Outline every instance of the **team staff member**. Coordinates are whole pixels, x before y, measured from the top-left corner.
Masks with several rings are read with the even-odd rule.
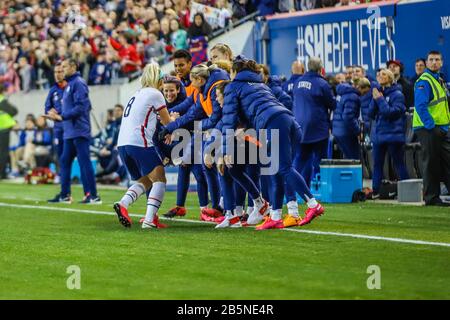
[[[62,105],[61,113],[58,113],[56,109],[49,109],[47,117],[55,121],[63,121],[64,141],[63,152],[61,158],[61,192],[47,202],[54,203],[61,202],[72,203],[71,192],[71,169],[74,158],[77,157],[79,163],[85,198],[79,203],[92,204],[101,204],[101,200],[97,193],[94,171],[90,159],[90,154],[89,150],[91,135],[90,115],[91,103],[89,99],[89,91],[86,83],[77,70],[77,62],[71,58],[62,63],[65,78],[67,82],[67,86],[64,91]]]
[[[296,83],[293,90],[294,98],[294,103],[293,112],[297,121],[300,125],[303,131],[300,147],[296,156],[295,163],[295,167],[303,176],[308,186],[310,185],[313,167],[318,169],[321,159],[327,157],[328,142],[330,127],[330,111],[335,109],[336,102],[331,88],[327,82],[321,75],[322,67],[322,63],[319,58],[311,57],[308,62],[308,70]]]
[[[336,109],[333,113],[332,131],[333,135],[336,140],[339,147],[343,153],[345,159],[360,159],[360,151],[358,139],[360,132],[359,118],[360,112],[360,92],[353,86],[347,83],[343,83],[336,87],[337,95],[336,99],[337,103]]]
[[[292,75],[291,76],[282,86],[282,88],[285,92],[289,94],[289,95],[293,100],[293,90],[295,82],[305,73],[305,67],[303,63],[297,60],[292,63],[291,68]]]
[[[413,116],[413,127],[423,149],[422,160],[424,167],[424,198],[426,205],[449,206],[449,204],[441,201],[440,196],[440,181],[443,181],[448,187],[450,184],[450,137],[448,132],[450,123],[450,117],[448,97],[448,90],[439,72],[443,65],[442,54],[437,51],[431,51],[427,57],[427,68],[424,73],[420,76],[415,85],[415,108]]]
[[[45,102],[45,115],[52,109],[56,110],[57,114],[61,114],[62,110],[62,99],[64,91],[67,85],[67,82],[64,78],[64,73],[61,61],[55,65],[54,72],[55,84],[51,87]],[[63,122],[59,121],[54,122],[53,132],[54,144],[56,147],[56,151],[59,164],[62,155],[63,147]]]
[[[371,131],[371,140],[373,144],[373,159],[374,163],[373,182],[373,193],[372,198],[375,199],[379,198],[379,193],[383,175],[383,168],[386,152],[389,152],[393,160],[397,173],[401,180],[409,179],[405,164],[404,153],[406,125],[406,110],[405,99],[400,86],[394,83],[394,75],[389,69],[381,69],[378,78],[381,88],[381,92],[376,88],[372,89],[373,99],[369,108],[369,117],[374,120]]]
[[[10,104],[4,95],[5,87],[0,82],[0,179],[6,179],[6,165],[8,161],[10,134],[11,129],[16,125],[16,121],[13,118],[18,112],[16,107]]]

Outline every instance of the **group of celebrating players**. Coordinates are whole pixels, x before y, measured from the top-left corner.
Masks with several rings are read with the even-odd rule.
[[[141,79],[142,88],[133,95],[124,110],[118,143],[120,157],[135,182],[114,206],[120,222],[124,227],[131,227],[132,221],[128,214],[128,209],[142,194],[147,196],[147,206],[145,218],[141,219],[142,228],[163,228],[167,226],[159,222],[158,211],[163,201],[166,185],[164,166],[168,163],[178,164],[177,204],[163,216],[170,218],[186,215],[185,205],[191,171],[197,182],[197,190],[201,220],[216,222],[216,228],[237,227],[256,224],[256,230],[273,229],[305,225],[324,213],[324,207],[317,202],[300,173],[292,165],[303,131],[283,99],[283,92],[278,92],[267,85],[267,69],[253,61],[242,56],[233,57],[231,49],[226,44],[217,44],[210,51],[210,61],[192,67],[190,52],[183,50],[176,51],[173,56],[175,76],[163,76],[158,64],[148,64],[144,69]],[[272,160],[268,164],[256,156],[257,161],[249,161],[265,145]],[[308,205],[304,217],[299,216],[296,194]],[[182,141],[184,146],[180,157],[175,158],[172,151]],[[282,206],[285,198],[290,204],[289,213],[282,218]],[[180,129],[192,133],[190,137],[176,138]],[[276,170],[263,170],[273,166],[273,161],[277,161]],[[254,129],[256,136],[247,133],[249,129]],[[243,209],[248,193],[247,208]],[[200,135],[200,149],[196,146]],[[260,135],[265,130],[265,137]]]

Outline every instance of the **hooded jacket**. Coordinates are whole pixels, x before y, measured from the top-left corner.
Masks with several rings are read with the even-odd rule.
[[[268,123],[277,116],[283,113],[292,114],[274,95],[268,86],[263,83],[262,75],[249,70],[243,70],[237,74],[234,80],[225,88],[224,97],[224,101],[222,121],[222,135],[226,137],[226,132],[229,128],[235,130],[240,123],[246,123],[247,127],[256,129],[257,130],[266,128]],[[223,151],[226,155],[226,139],[223,139]]]
[[[89,99],[89,90],[87,84],[81,76],[79,72],[77,72],[66,79],[68,84],[64,90],[62,105],[62,111],[61,115],[63,120],[64,139],[70,139],[80,137],[91,138],[91,129],[89,113],[91,109],[91,103]]]
[[[360,108],[360,99],[358,90],[349,84],[344,83],[337,86],[336,108],[333,114],[332,131],[334,136],[357,136],[360,132],[359,120]]]
[[[382,90],[383,96],[371,101],[369,109],[369,117],[374,120],[371,130],[371,141],[375,144],[387,143],[394,142],[405,143],[406,121],[406,114],[405,98],[399,86],[395,84],[390,87],[385,88]]]
[[[271,76],[268,81],[267,84],[272,91],[272,92],[275,96],[287,109],[292,110],[292,99],[282,88],[281,80],[276,76]]]

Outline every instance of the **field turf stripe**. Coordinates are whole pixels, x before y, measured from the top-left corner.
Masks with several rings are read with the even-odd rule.
[[[343,233],[298,229],[291,229],[287,228],[285,229],[278,229],[283,231],[303,233],[321,235],[356,238],[370,240],[375,240],[410,244],[423,245],[447,247],[450,247],[450,243],[438,242],[433,242],[427,241],[396,238],[358,234]],[[71,208],[47,206],[25,205],[5,203],[0,203],[0,207],[8,207],[30,209],[36,209],[52,211],[61,211],[90,214],[107,215],[115,216],[117,213],[110,212],[91,210],[75,209]],[[171,219],[160,217],[160,219],[165,220],[185,222],[190,223],[213,224],[213,222],[198,221],[194,220],[176,218],[178,219]],[[142,217],[142,214],[129,214],[129,216],[138,217]]]

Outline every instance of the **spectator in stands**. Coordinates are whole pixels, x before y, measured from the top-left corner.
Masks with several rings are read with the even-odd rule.
[[[335,7],[348,6],[352,6],[357,4],[351,0],[341,0],[339,1],[335,4]]]
[[[166,58],[166,54],[165,47],[163,43],[157,39],[156,35],[152,33],[149,33],[148,38],[148,43],[145,47],[145,62],[148,63],[152,61],[152,60],[160,64],[163,64]]]
[[[188,37],[191,41],[196,38],[201,37],[205,37],[207,41],[208,39],[212,33],[212,29],[210,25],[205,19],[203,14],[201,13],[195,13],[193,22],[191,25],[188,30]]]
[[[406,106],[408,110],[414,106],[414,94],[413,87],[409,81],[403,76],[404,68],[403,64],[398,60],[391,60],[387,62],[387,67],[394,75],[394,81],[401,86],[401,90],[405,98]]]
[[[171,38],[170,42],[175,49],[175,50],[184,49],[188,49],[187,34],[186,30],[180,29],[179,23],[177,19],[172,19],[170,22]]]
[[[383,169],[386,152],[389,152],[401,181],[409,178],[405,163],[405,152],[406,112],[405,98],[399,85],[395,83],[394,74],[388,69],[382,69],[379,74],[379,84],[381,87],[381,91],[376,88],[372,88],[372,95],[373,99],[369,108],[369,116],[374,122],[371,129],[371,140],[373,144],[373,155],[374,167],[372,188],[373,190],[372,199],[378,199],[383,175]]]
[[[414,86],[416,82],[425,71],[426,69],[426,62],[425,58],[420,58],[416,60],[415,65],[415,75],[412,79],[412,85]]]
[[[303,132],[299,152],[296,156],[295,163],[297,169],[303,176],[309,187],[311,181],[313,168],[318,169],[321,159],[327,157],[328,142],[330,127],[330,112],[335,109],[336,103],[331,87],[321,75],[321,72],[323,67],[322,62],[319,58],[311,57],[308,62],[308,71],[303,76],[299,78],[293,90],[294,100],[293,112],[297,121],[302,128]]]
[[[283,83],[282,87],[285,92],[289,94],[292,99],[293,99],[293,90],[295,82],[305,73],[305,67],[303,63],[303,62],[297,60],[292,63],[291,68],[291,76],[288,80]]]
[[[277,5],[277,1],[273,0],[252,0],[253,4],[259,12],[259,15],[262,16],[271,15],[275,13]]]
[[[91,68],[89,78],[88,85],[100,85],[111,84],[112,72],[112,63],[108,63],[106,59],[106,52],[100,52],[97,57],[95,62]]]
[[[215,4],[215,7],[220,10],[219,20],[218,27],[223,28],[228,25],[230,18],[231,20],[232,14],[232,9],[228,1],[229,0],[217,0]]]
[[[32,74],[33,70],[32,66],[28,63],[28,60],[26,56],[23,56],[19,58],[18,63],[18,67],[19,67],[18,71],[21,81],[21,90],[25,92],[29,92],[32,88],[33,83],[32,82]]]
[[[17,113],[17,108],[12,105],[4,96],[5,90],[4,84],[0,83],[0,180],[6,178],[6,166],[8,157],[8,153],[10,140],[10,135],[11,129],[17,124],[13,118]]]
[[[120,58],[121,70],[122,75],[127,76],[134,72],[141,69],[142,62],[139,57],[137,53],[136,49],[133,45],[129,44],[126,35],[122,32],[118,34],[115,32],[113,32],[111,37],[109,37],[109,41],[113,48],[117,51]],[[118,40],[115,39],[117,36]]]
[[[446,206],[450,206],[450,204],[443,202],[440,198],[440,182],[443,180],[447,187],[450,186],[450,138],[449,134],[450,118],[449,103],[447,95],[448,90],[445,83],[440,75],[440,71],[443,65],[442,53],[436,51],[432,51],[428,54],[426,63],[427,68],[415,84],[415,108],[413,118],[413,128],[423,149],[421,162],[422,161],[424,168],[423,178],[424,180],[424,199],[426,205]]]

